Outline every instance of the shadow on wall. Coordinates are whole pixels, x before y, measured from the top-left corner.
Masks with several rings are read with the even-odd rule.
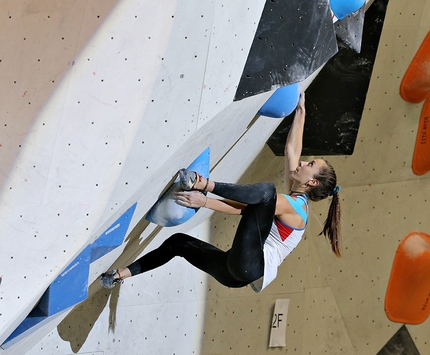
[[[108,331],[115,332],[117,308],[120,287],[116,287],[111,290],[102,288],[98,278],[93,282],[89,288],[89,297],[72,310],[57,327],[58,333],[63,340],[69,342],[72,350],[76,353],[81,349],[95,323],[105,308],[109,300],[109,324],[107,325]],[[130,264],[133,261],[142,253],[149,244],[158,234],[163,228],[157,225],[149,236],[142,240],[141,235],[151,223],[146,221],[144,216],[133,229],[124,242],[126,246],[123,252],[114,265],[113,268]]]
[[[78,306],[58,325],[57,329],[60,337],[65,341],[69,342],[72,350],[75,354],[79,351],[85,342],[91,330],[108,302],[110,297],[110,308],[116,309],[116,306],[119,294],[119,288],[114,288],[112,291],[103,289],[101,287],[98,283],[94,282],[89,289],[92,296]]]

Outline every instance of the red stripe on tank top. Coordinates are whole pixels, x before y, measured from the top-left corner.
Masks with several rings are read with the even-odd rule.
[[[282,242],[284,242],[293,231],[294,230],[290,227],[284,224],[277,218],[275,218],[275,223],[278,229]]]

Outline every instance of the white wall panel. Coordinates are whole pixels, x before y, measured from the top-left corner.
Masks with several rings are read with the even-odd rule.
[[[175,8],[174,2],[159,2],[155,4],[147,2],[121,2],[92,40],[81,55],[75,59],[69,71],[27,134],[26,140],[3,188],[0,203],[4,208],[2,218],[9,223],[2,223],[0,232],[4,241],[4,236],[13,236],[13,243],[7,242],[5,247],[1,249],[1,268],[4,275],[2,287],[8,291],[1,300],[7,304],[1,318],[2,340],[21,322],[41,294],[55,277],[90,240],[93,227],[98,220],[121,169],[114,161],[126,156],[136,131],[135,127],[129,121],[131,116],[138,122],[149,100],[138,99],[153,86],[163,53],[170,37],[172,15],[167,15],[166,6],[173,12]],[[146,43],[146,47],[139,46],[143,39],[152,33],[160,34],[159,41]],[[34,220],[33,228],[23,229],[21,223],[23,215]],[[136,90],[139,83],[136,78],[141,75],[145,78],[146,87]],[[38,252],[41,239],[50,246],[42,254]],[[139,57],[139,66],[134,66],[128,57]],[[19,284],[12,275],[21,275]],[[128,48],[127,53],[122,53],[125,44]],[[55,243],[58,238],[63,238],[61,243]],[[119,102],[121,109],[113,108]],[[44,265],[35,268],[28,265]],[[22,289],[33,291],[22,293]],[[91,130],[95,124],[98,129]]]

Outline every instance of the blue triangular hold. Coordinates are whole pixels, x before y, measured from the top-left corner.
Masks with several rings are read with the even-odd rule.
[[[126,235],[128,229],[135,210],[137,203],[134,203],[128,210],[115,221],[112,225],[108,227],[106,231],[99,236],[91,245],[91,254],[90,263],[91,263],[105,255],[122,244]]]
[[[344,19],[346,16],[358,10],[364,5],[366,1],[364,0],[330,0],[330,6],[332,11],[336,17],[340,20]]]
[[[184,223],[194,216],[198,209],[181,206],[177,204],[173,192],[181,190],[178,178],[153,206],[147,214],[146,219],[151,222],[166,227],[175,226]],[[189,166],[188,169],[195,171],[204,177],[209,178],[210,166],[210,148],[206,148]]]
[[[292,113],[297,106],[300,94],[300,88],[298,83],[290,85],[277,89],[266,102],[258,112],[259,115],[275,118],[283,118],[287,116]]]
[[[88,294],[89,261],[90,259],[90,248],[88,245],[64,270],[52,283],[46,291],[39,302],[38,307],[42,312],[48,316],[52,315],[77,304],[87,298]]]

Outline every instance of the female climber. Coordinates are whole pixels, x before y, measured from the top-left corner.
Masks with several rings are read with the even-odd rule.
[[[176,256],[180,256],[196,267],[212,276],[219,282],[228,287],[242,287],[250,284],[254,291],[259,292],[267,286],[276,276],[278,267],[286,257],[290,254],[300,241],[307,225],[309,211],[308,200],[317,201],[333,196],[322,233],[327,237],[335,254],[340,257],[341,236],[340,231],[340,205],[335,171],[327,161],[322,159],[315,159],[309,162],[299,161],[302,149],[302,141],[305,119],[305,100],[302,92],[297,106],[294,119],[288,135],[285,147],[285,167],[290,187],[289,194],[277,194],[274,184],[267,182],[245,185],[215,182],[201,176],[195,172],[182,169],[179,173],[182,191],[176,193],[177,203],[183,206],[198,208],[203,207],[229,214],[242,215],[230,250],[224,251],[210,244],[182,233],[176,233],[163,242],[158,248],[148,253],[125,268],[109,271],[103,274],[100,281],[104,288],[112,288],[118,283],[122,283],[124,279],[156,268],[166,263]],[[219,199],[206,196],[207,191],[224,199]]]

